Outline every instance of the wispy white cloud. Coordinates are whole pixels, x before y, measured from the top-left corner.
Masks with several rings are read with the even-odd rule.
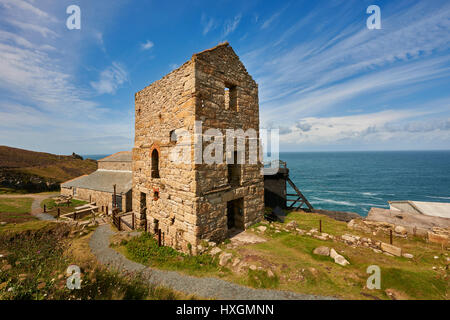
[[[207,17],[206,14],[203,13],[201,17],[201,24],[203,28],[202,33],[203,35],[207,35],[208,33],[216,28],[218,24],[214,18],[212,17]]]
[[[108,131],[124,137],[116,141],[128,141],[128,149],[132,140],[132,115],[125,115],[130,121],[124,121],[125,116],[116,111],[104,107],[91,98],[97,90],[76,82],[79,54],[72,57],[67,48],[77,51],[77,43],[71,40],[81,41],[86,38],[72,37],[63,37],[58,33],[62,28],[55,28],[55,21],[64,25],[63,21],[57,21],[41,6],[37,8],[40,3],[0,0],[0,10],[2,10],[2,21],[6,28],[0,31],[0,89],[2,96],[0,103],[0,118],[2,122],[0,129],[0,144],[9,145],[37,150],[45,150],[51,152],[94,151],[98,143],[81,144],[74,141],[77,139],[86,141],[93,137],[99,137],[99,142],[108,140]],[[117,63],[106,69],[96,84],[98,91],[113,92],[127,79],[124,67]],[[90,32],[87,36],[103,46],[102,32]],[[102,146],[103,150],[115,151],[122,142],[117,145],[111,144]],[[111,77],[118,80],[118,84],[107,84]],[[98,121],[105,115],[108,110],[108,122]]]
[[[263,30],[269,28],[274,22],[275,21],[280,17],[282,13],[286,10],[287,6],[279,10],[274,13],[267,19],[262,23],[261,28]]]
[[[281,141],[285,143],[292,143],[300,145],[308,144],[311,145],[332,144],[340,141],[349,141],[351,140],[359,142],[376,141],[386,141],[395,140],[401,137],[410,139],[413,137],[421,139],[421,135],[425,133],[434,133],[442,139],[450,138],[450,117],[444,119],[437,117],[435,111],[420,109],[407,109],[405,110],[387,110],[379,112],[346,116],[324,117],[309,117],[301,119],[294,125],[288,128],[291,131],[281,137]],[[446,104],[450,107],[450,99]],[[413,120],[416,118],[424,118],[421,120]],[[441,132],[445,132],[444,136]]]
[[[20,21],[11,19],[8,20],[9,25],[10,24],[25,31],[32,31],[40,34],[44,37],[52,36],[53,37],[58,37],[57,33],[50,29],[42,25],[25,22]]]
[[[234,32],[238,26],[241,20],[242,16],[243,15],[239,14],[232,19],[225,21],[224,26],[223,33],[223,37],[224,37]]]
[[[144,50],[148,50],[154,47],[154,43],[152,41],[148,40],[146,42],[141,44],[141,49]]]
[[[23,12],[30,13],[40,18],[44,18],[53,22],[59,21],[57,19],[48,13],[42,10],[23,0],[0,0],[0,4],[7,8],[12,9],[18,9]]]
[[[106,69],[100,73],[100,79],[97,81],[93,81],[89,84],[100,94],[104,94],[106,93],[110,94],[114,94],[119,87],[128,80],[128,74],[124,66],[117,62],[113,62],[113,64]]]

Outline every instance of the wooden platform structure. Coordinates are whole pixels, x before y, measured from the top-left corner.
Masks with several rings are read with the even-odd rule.
[[[314,208],[303,194],[292,181],[289,177],[287,177],[287,181],[291,187],[295,190],[296,194],[286,194],[287,198],[286,197],[286,201],[292,203],[286,208],[290,209],[299,210],[301,209],[305,211],[312,211]]]
[[[289,170],[287,167],[286,162],[278,160],[278,172],[275,174],[265,174],[264,177],[265,199],[265,206],[274,208],[278,206],[283,209],[294,210],[312,211],[314,208],[301,191],[289,177]],[[287,193],[287,187],[288,185],[293,189],[295,193]]]

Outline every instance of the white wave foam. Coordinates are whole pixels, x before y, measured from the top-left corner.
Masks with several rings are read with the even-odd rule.
[[[444,197],[430,196],[425,196],[428,198],[442,199],[449,200],[450,198],[450,197]]]
[[[340,205],[349,206],[357,206],[357,204],[351,202],[345,201],[341,201],[329,199],[324,199],[315,197],[311,198],[314,199],[314,200],[310,202],[314,204],[327,203]]]

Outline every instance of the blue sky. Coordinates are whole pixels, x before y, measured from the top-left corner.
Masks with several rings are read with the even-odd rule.
[[[0,144],[53,153],[105,154],[132,148],[134,136],[134,93],[160,78],[189,59],[192,55],[226,40],[230,43],[259,85],[261,127],[281,129],[280,146],[283,151],[450,149],[450,1],[444,1],[210,1],[92,1],[0,0]],[[381,9],[382,30],[367,30],[366,25],[366,7],[376,3]],[[66,8],[73,3],[81,7],[81,30],[67,30],[66,25]]]

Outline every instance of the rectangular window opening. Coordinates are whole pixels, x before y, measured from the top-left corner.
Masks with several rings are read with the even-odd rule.
[[[224,94],[225,102],[225,108],[226,110],[230,110],[237,111],[237,88],[235,85],[225,84]]]

